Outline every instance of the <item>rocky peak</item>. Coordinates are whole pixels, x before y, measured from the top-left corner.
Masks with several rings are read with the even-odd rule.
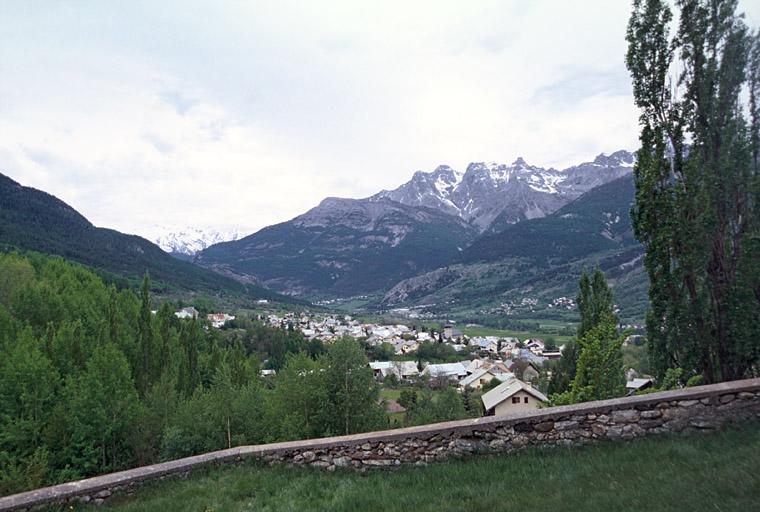
[[[599,155],[595,158],[593,163],[601,166],[612,167],[618,166],[625,167],[633,166],[636,157],[630,152],[624,150],[620,150],[613,153],[608,156],[603,153]]]

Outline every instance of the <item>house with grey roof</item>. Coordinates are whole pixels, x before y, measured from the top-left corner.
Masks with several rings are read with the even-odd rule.
[[[515,412],[536,409],[549,400],[546,396],[530,384],[515,378],[511,378],[484,394],[481,398],[487,415],[499,416]]]

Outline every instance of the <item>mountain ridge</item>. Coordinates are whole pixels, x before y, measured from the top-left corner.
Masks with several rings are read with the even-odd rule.
[[[631,173],[635,156],[622,149],[609,155],[602,153],[593,160],[560,171],[533,166],[518,158],[510,164],[471,163],[463,173],[443,164],[430,172],[416,171],[410,180],[393,190],[386,190],[362,199],[327,197],[315,207],[291,220],[267,227],[237,241],[213,245],[197,253],[194,262],[245,282],[256,282],[282,293],[319,298],[373,293],[390,289],[398,282],[455,261],[480,237],[500,232],[525,220],[546,217],[595,187]]]
[[[586,162],[560,170],[529,165],[521,156],[510,164],[471,162],[463,173],[443,164],[430,172],[416,171],[409,181],[392,190],[384,190],[370,197],[370,201],[386,198],[412,206],[428,206],[462,218],[482,231],[497,232],[506,225],[534,218],[544,217],[596,186],[611,181],[631,172],[635,158],[634,154],[624,150],[620,150],[608,155],[602,153],[590,162]]]
[[[220,296],[234,295],[239,296],[276,298],[276,294],[268,290],[251,287],[190,263],[176,259],[145,238],[95,226],[75,209],[55,196],[44,191],[22,185],[4,174],[0,174],[0,242],[8,249],[26,250],[55,255],[86,265],[102,273],[136,283],[147,270],[156,288],[172,291],[211,293]]]

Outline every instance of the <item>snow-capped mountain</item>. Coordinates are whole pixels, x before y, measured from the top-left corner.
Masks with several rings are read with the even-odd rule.
[[[211,228],[207,229],[192,227],[187,227],[179,229],[162,226],[154,226],[150,231],[149,239],[161,247],[164,251],[179,257],[192,258],[195,254],[212,245],[223,242],[236,240],[242,236],[237,229],[220,230]]]
[[[627,151],[619,151],[609,155],[601,154],[592,162],[587,162],[564,170],[548,169],[527,164],[521,157],[509,165],[493,163],[471,163],[463,173],[446,166],[440,166],[431,172],[417,171],[410,181],[391,191],[382,191],[370,199],[386,198],[412,206],[428,206],[460,217],[482,231],[499,231],[506,225],[528,219],[544,217],[593,188],[632,172],[635,156]]]
[[[620,151],[561,171],[529,165],[520,157],[510,165],[471,163],[463,173],[443,165],[428,173],[416,172],[410,181],[391,191],[384,191],[364,199],[327,198],[314,208],[290,221],[271,226],[233,242],[218,244],[197,254],[193,262],[247,282],[257,282],[277,291],[294,295],[325,295],[346,296],[387,289],[401,280],[451,263],[479,237],[500,232],[505,228],[525,220],[545,217],[593,188],[631,173],[634,159],[632,154]]]

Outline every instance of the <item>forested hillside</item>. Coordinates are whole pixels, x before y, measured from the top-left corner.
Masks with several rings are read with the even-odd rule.
[[[85,264],[116,280],[122,279],[128,283],[137,283],[146,270],[151,273],[154,288],[168,292],[197,292],[218,295],[248,295],[275,298],[276,294],[260,287],[246,286],[226,277],[172,257],[150,242],[140,237],[94,226],[73,208],[57,198],[42,191],[20,185],[6,176],[0,174],[0,246],[41,252],[56,255]]]
[[[378,401],[378,391],[361,347],[350,338],[337,342],[327,351],[320,342],[307,343],[300,333],[284,331],[244,319],[228,330],[211,329],[204,320],[178,320],[170,303],[155,304],[149,295],[149,283],[145,279],[140,294],[107,286],[98,276],[78,265],[57,258],[0,254],[0,495],[153,462],[231,446],[363,431],[387,426],[387,419]],[[265,381],[259,376],[260,360],[280,371],[276,381]]]

